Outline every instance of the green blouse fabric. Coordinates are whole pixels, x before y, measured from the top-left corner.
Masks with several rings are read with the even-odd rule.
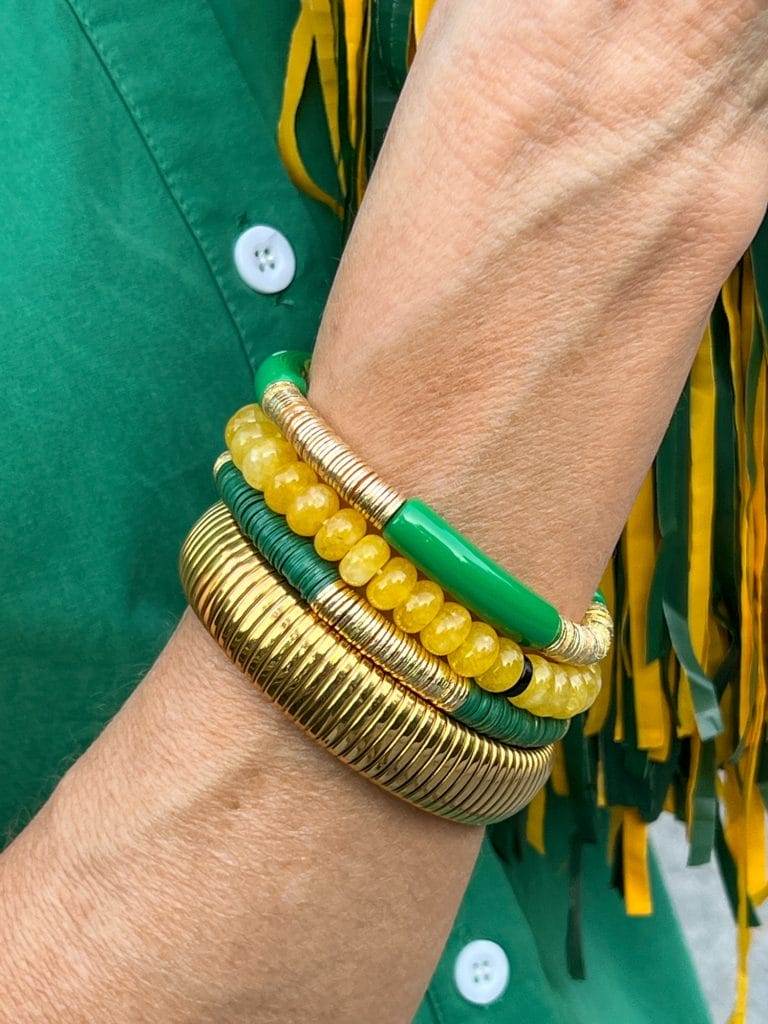
[[[0,42],[0,142],[0,323],[2,327],[2,494],[0,630],[0,825],[6,842],[30,819],[65,770],[103,728],[164,646],[184,606],[176,571],[178,547],[193,520],[216,498],[210,471],[228,414],[250,400],[254,365],[271,350],[311,344],[340,253],[342,227],[328,210],[297,192],[285,173],[274,145],[283,71],[297,0],[6,0]],[[570,808],[563,802],[544,857],[526,848],[518,857],[514,822],[490,831],[448,944],[415,1021],[421,1024],[471,1022],[703,1024],[708,1018],[663,887],[655,876],[655,916],[631,921],[611,885],[602,845],[585,851],[583,924],[587,980],[569,979],[565,958]],[[251,224],[272,224],[288,238],[298,259],[294,282],[278,295],[258,294],[240,280],[232,260],[233,241]],[[462,997],[453,975],[456,958],[469,941],[485,938],[500,944],[509,962],[509,982],[497,1001],[483,1007]],[[303,152],[317,179],[331,183],[333,174],[316,82],[311,82],[299,121]],[[402,2],[382,0],[393,18],[401,16]]]

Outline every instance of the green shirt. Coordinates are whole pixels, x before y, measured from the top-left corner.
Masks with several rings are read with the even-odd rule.
[[[211,469],[228,415],[251,398],[252,369],[268,350],[311,344],[339,256],[343,232],[333,213],[295,190],[283,168],[274,144],[286,54],[297,7],[293,0],[58,0],[46,4],[7,0],[0,46],[0,102],[7,117],[2,126],[0,316],[3,350],[3,467],[0,764],[0,822],[8,839],[28,820],[63,772],[101,730],[161,650],[184,606],[176,571],[177,550],[190,524],[214,498]],[[528,849],[517,858],[513,822],[490,833],[439,967],[416,1019],[421,1024],[483,1021],[704,1023],[708,1019],[663,888],[655,876],[655,917],[630,921],[609,882],[603,846],[585,852],[583,928],[588,980],[569,979],[565,962],[569,812],[564,803],[543,857]],[[254,223],[276,227],[296,255],[296,273],[288,287],[272,295],[244,284],[232,259],[236,237]],[[332,171],[316,82],[311,80],[300,118],[303,152],[321,180]],[[467,945],[481,939],[495,942],[490,954],[464,955]],[[495,985],[500,994],[487,1006],[476,999]]]

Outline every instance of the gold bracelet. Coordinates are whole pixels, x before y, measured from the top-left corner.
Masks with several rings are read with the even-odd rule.
[[[345,502],[363,514],[368,521],[387,536],[386,529],[407,500],[384,481],[335,434],[292,380],[276,380],[267,387],[263,394],[261,408],[302,460],[308,464]],[[555,630],[549,642],[540,641],[529,645],[540,650],[547,658],[572,665],[591,665],[599,662],[607,656],[613,640],[613,624],[609,611],[601,600],[594,600],[580,624],[559,616],[555,609],[547,606],[545,611],[554,621]],[[547,603],[531,592],[529,599],[544,607]]]
[[[225,505],[216,504],[198,521],[185,541],[180,558],[181,578],[191,607],[230,658],[305,731],[344,762],[394,795],[434,814],[470,824],[485,824],[505,819],[527,804],[546,781],[551,766],[552,746],[523,750],[490,740],[465,727],[422,700],[362,656],[325,624],[320,622],[258,554],[241,533]]]
[[[446,663],[423,648],[414,637],[403,632],[380,612],[368,604],[340,579],[323,588],[309,603],[312,611],[353,647],[365,655],[385,672],[402,682],[425,700],[448,713],[456,711],[467,699],[470,689],[469,680],[454,673]]]
[[[385,482],[339,438],[312,408],[302,394],[292,383],[277,382],[269,387],[263,396],[262,407],[264,412],[278,427],[281,433],[296,451],[299,457],[314,469],[327,484],[348,504],[362,513],[378,529],[382,529],[406,499]]]

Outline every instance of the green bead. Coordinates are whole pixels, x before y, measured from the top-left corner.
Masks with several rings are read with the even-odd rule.
[[[513,706],[505,697],[485,692],[472,683],[467,699],[453,714],[456,719],[483,734],[520,747],[538,747],[561,740],[567,732],[570,721],[535,716],[526,710]]]
[[[265,392],[271,384],[281,381],[290,381],[306,396],[308,389],[306,370],[311,357],[308,352],[293,350],[285,350],[273,354],[266,358],[259,366],[255,375],[254,385],[257,403],[261,403]]]
[[[428,506],[417,499],[408,499],[385,525],[384,537],[400,553],[416,564],[424,574],[434,580],[478,617],[508,635],[530,646],[544,647],[555,641],[560,625],[560,615],[554,607],[504,570]]]

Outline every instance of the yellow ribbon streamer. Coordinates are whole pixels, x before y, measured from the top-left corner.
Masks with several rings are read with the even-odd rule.
[[[629,644],[636,719],[638,748],[651,751],[666,747],[669,741],[669,716],[662,685],[661,667],[658,661],[648,662],[646,658],[646,623],[648,599],[656,561],[655,506],[653,478],[649,472],[644,480],[629,517],[623,537],[627,600],[629,611]]]
[[[538,852],[543,855],[545,851],[545,838],[544,834],[546,807],[546,787],[540,790],[528,806],[526,814],[526,838],[529,844]]]
[[[413,27],[416,44],[418,45],[423,35],[430,14],[434,6],[435,0],[414,0],[413,7]]]
[[[653,913],[653,907],[648,860],[647,826],[635,808],[625,808],[622,815],[624,891],[625,903],[628,914],[632,916],[647,916]]]
[[[343,217],[343,206],[318,185],[311,177],[301,157],[296,130],[296,120],[313,54],[315,38],[314,32],[315,26],[312,14],[308,7],[303,5],[292,33],[284,82],[283,97],[277,132],[278,149],[289,176],[296,186],[307,195],[329,207],[339,217]]]

